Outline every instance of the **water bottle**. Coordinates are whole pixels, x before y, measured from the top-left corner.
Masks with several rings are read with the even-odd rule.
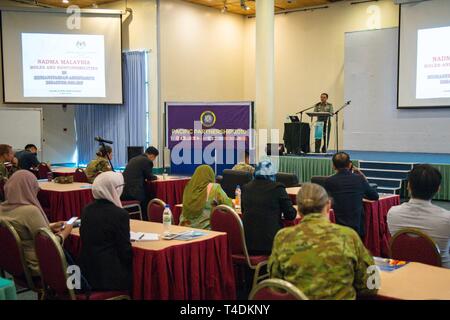
[[[163,212],[163,226],[164,232],[163,230],[163,235],[166,236],[170,234],[170,227],[172,223],[172,213],[169,205],[167,203]]]
[[[236,189],[235,190],[235,206],[236,208],[240,208],[241,204],[241,190],[240,185],[237,185]]]

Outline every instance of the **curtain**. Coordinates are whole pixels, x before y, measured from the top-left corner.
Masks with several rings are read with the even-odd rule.
[[[107,140],[113,140],[113,163],[114,167],[123,166],[127,163],[127,146],[145,146],[146,141],[147,101],[146,66],[146,52],[133,52],[123,52],[122,57],[123,79],[123,105],[79,105],[75,107],[75,123],[77,134],[78,164],[86,164],[95,158],[95,154],[99,146],[98,142],[94,141],[94,137],[99,136]]]

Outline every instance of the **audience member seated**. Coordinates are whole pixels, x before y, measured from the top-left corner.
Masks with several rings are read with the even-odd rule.
[[[308,183],[303,185],[297,196],[297,203],[299,212],[303,217],[301,223],[295,226],[282,229],[277,233],[268,265],[270,277],[284,279],[295,285],[310,299],[354,299],[359,296],[376,294],[377,289],[369,290],[367,284],[370,272],[366,269],[374,264],[374,260],[355,231],[350,228],[331,223],[328,218],[331,202],[324,188],[315,184]]]
[[[224,190],[228,197],[232,198],[235,196],[235,192],[238,185],[241,187],[252,180],[254,175],[247,171],[238,171],[229,169],[225,169],[222,174],[222,178],[220,184],[223,190]]]
[[[124,192],[122,198],[124,200],[136,200],[140,201],[142,211],[144,220],[148,220],[146,211],[147,205],[150,200],[147,194],[145,185],[147,180],[150,181],[158,179],[153,173],[153,162],[159,154],[159,151],[154,147],[148,147],[143,155],[140,155],[132,158],[128,163],[123,173],[125,183]]]
[[[292,220],[296,218],[297,213],[287,193],[284,185],[275,181],[276,173],[270,161],[262,161],[256,166],[255,179],[242,187],[242,202],[243,222],[245,233],[247,247],[251,255],[270,255],[274,238],[276,234],[283,226],[282,219]]]
[[[66,225],[64,221],[50,224],[37,198],[39,190],[39,185],[36,176],[26,170],[19,170],[9,179],[5,186],[5,193],[6,201],[0,205],[0,219],[4,219],[11,223],[21,239],[24,251],[25,259],[34,277],[39,275],[39,269],[34,247],[34,236],[40,228],[47,227],[51,229],[59,238],[62,244],[72,230],[72,225]]]
[[[446,268],[450,268],[450,212],[431,203],[433,197],[439,190],[442,178],[440,171],[428,164],[421,165],[416,165],[410,173],[408,180],[408,188],[411,198],[409,201],[399,206],[393,207],[389,210],[387,218],[389,231],[392,236],[397,232],[405,228],[414,228],[419,230],[426,234],[436,243],[439,248],[442,260],[442,266]]]
[[[95,201],[84,208],[82,215],[80,233],[82,245],[80,257],[80,263],[82,274],[87,280],[93,291],[110,291],[131,290],[132,282],[132,248],[130,240],[130,221],[128,212],[122,208],[120,197],[123,190],[124,180],[122,174],[113,172],[106,172],[97,177],[93,182],[92,190]]]
[[[97,158],[91,161],[85,169],[85,173],[88,179],[89,183],[93,183],[96,176],[103,172],[111,171],[112,169],[109,161],[112,160],[112,148],[109,146],[100,146],[96,154]]]
[[[10,177],[15,170],[14,166],[17,166],[17,160],[14,156],[12,146],[4,144],[0,144],[0,180],[5,181]]]
[[[17,158],[18,162],[18,168],[26,170],[30,170],[34,169],[38,167],[40,163],[37,157],[37,152],[38,150],[35,144],[27,144],[23,150],[16,153],[15,156]]]
[[[240,162],[233,167],[232,170],[250,172],[248,173],[253,174],[255,170],[255,168],[251,165],[250,164],[249,155],[249,151],[245,150],[244,162]]]
[[[210,217],[212,210],[215,206],[224,204],[232,207],[233,205],[232,200],[228,197],[219,184],[215,183],[215,174],[211,167],[207,165],[200,165],[195,171],[191,179],[184,190],[183,197],[183,207],[179,225],[195,228],[204,229],[210,229]]]
[[[333,163],[333,167],[336,172],[336,174],[328,178],[325,182],[325,188],[333,200],[333,207],[336,219],[336,223],[353,228],[359,234],[362,239],[365,234],[365,216],[363,206],[363,198],[370,200],[379,200],[378,192],[371,188],[364,174],[357,168],[353,166],[349,155],[344,152],[339,152],[334,155],[332,159]]]

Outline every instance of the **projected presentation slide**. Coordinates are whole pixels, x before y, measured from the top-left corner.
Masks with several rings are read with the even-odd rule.
[[[450,98],[450,27],[435,28],[418,30],[417,47],[417,68],[416,91],[416,99],[425,99],[446,98]]]
[[[105,47],[103,35],[61,34],[29,33],[21,33],[23,76],[23,97],[105,97]]]

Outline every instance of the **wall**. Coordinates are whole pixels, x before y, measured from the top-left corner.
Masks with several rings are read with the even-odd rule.
[[[0,90],[0,107],[34,107],[32,108],[38,107],[43,109],[43,114],[44,118],[43,125],[43,140],[42,148],[43,152],[42,161],[49,161],[53,163],[60,163],[73,162],[76,149],[76,139],[74,121],[74,109],[70,106],[64,108],[60,105],[28,104],[24,105],[16,104],[12,104],[8,105],[3,103],[3,90]],[[30,6],[6,0],[0,0],[0,7],[17,7]],[[1,76],[0,78],[0,89],[3,85]],[[11,130],[14,130],[14,122],[11,125]],[[0,139],[1,143],[7,143],[7,141],[1,141],[1,137]],[[0,64],[0,73],[2,67]]]
[[[319,101],[320,92],[329,92],[329,100],[336,108],[344,103],[344,36],[345,32],[398,26],[398,6],[394,5],[392,0],[377,1],[352,5],[348,2],[330,4],[327,9],[276,15],[275,26],[275,127],[282,129],[286,116],[308,107]],[[245,98],[253,100],[255,96],[255,72],[254,68],[255,46],[255,18],[250,18],[245,21],[245,67],[244,71],[245,83]],[[335,148],[333,127],[330,143],[330,149]],[[340,126],[340,145],[342,148],[342,121]]]

